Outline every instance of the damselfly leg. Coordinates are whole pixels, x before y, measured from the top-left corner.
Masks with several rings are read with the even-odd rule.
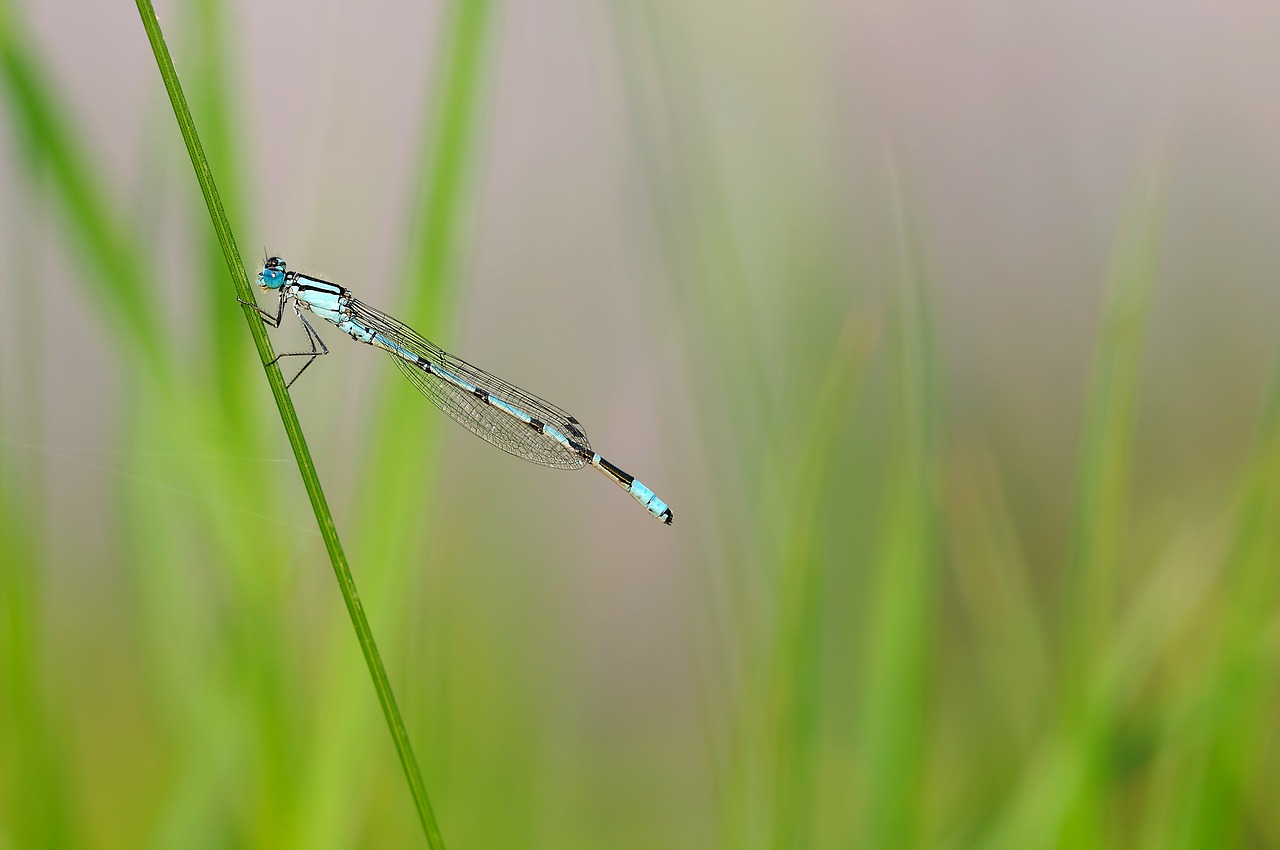
[[[310,364],[318,357],[329,353],[327,346],[316,331],[302,314],[295,299],[293,306],[295,313],[303,326],[310,346],[310,351],[288,352],[278,353],[266,366],[278,363],[283,357],[305,356],[309,358],[298,371],[286,384],[286,389],[290,388]],[[262,309],[253,303],[237,298],[240,303],[255,308],[265,324],[273,328],[279,328],[283,317],[286,299],[282,293],[278,303],[278,309],[274,315]]]

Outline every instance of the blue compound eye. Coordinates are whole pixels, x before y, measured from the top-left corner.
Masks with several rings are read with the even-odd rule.
[[[278,289],[284,284],[286,276],[286,263],[281,257],[270,257],[264,263],[263,269],[258,276],[259,282],[268,289]]]
[[[258,276],[260,283],[268,289],[278,289],[285,283],[285,273],[279,269],[269,268],[264,268]]]

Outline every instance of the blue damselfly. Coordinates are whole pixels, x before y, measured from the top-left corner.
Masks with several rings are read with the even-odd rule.
[[[671,525],[674,514],[647,486],[594,452],[582,425],[565,411],[446,352],[394,318],[361,302],[342,286],[287,269],[284,259],[275,256],[266,260],[257,280],[264,290],[276,292],[280,298],[274,315],[250,303],[268,325],[279,328],[287,304],[291,304],[310,342],[310,351],[281,353],[276,358],[304,356],[308,359],[286,385],[290,386],[317,357],[328,353],[328,348],[303,315],[301,307],[327,321],[357,341],[384,349],[414,386],[455,421],[493,445],[527,461],[558,469],[577,469],[590,464],[629,493],[653,516]]]

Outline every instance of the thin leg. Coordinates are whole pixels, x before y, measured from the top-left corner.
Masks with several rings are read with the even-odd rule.
[[[283,357],[300,356],[305,356],[309,358],[303,366],[286,384],[287,390],[316,358],[329,353],[328,348],[315,330],[303,316],[295,301],[294,306],[295,312],[304,327],[310,347],[309,351],[291,352],[281,352],[265,365],[269,366],[278,363]],[[255,308],[261,317],[264,323],[273,328],[279,328],[283,317],[284,308],[286,300],[282,294],[277,312],[274,316],[253,304],[242,299],[236,299],[241,303]]]
[[[278,354],[271,363],[279,361],[282,357],[293,356],[304,356],[309,355],[309,359],[304,364],[286,384],[286,390],[294,383],[311,363],[319,356],[328,354],[329,350],[321,338],[295,305],[295,311],[303,325],[311,345],[311,350],[307,352],[293,352]]]
[[[281,292],[278,303],[278,308],[274,317],[268,312],[261,309],[256,303],[237,298],[237,301],[243,305],[251,307],[259,314],[264,323],[274,328],[278,328],[283,315],[285,300],[283,293]]]

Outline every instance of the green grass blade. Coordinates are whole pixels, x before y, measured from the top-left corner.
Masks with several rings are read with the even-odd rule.
[[[450,3],[444,13],[446,18],[439,69],[430,111],[425,169],[419,176],[419,207],[412,218],[413,228],[407,241],[411,251],[408,269],[407,299],[401,305],[406,314],[419,318],[432,318],[452,289],[445,284],[453,277],[465,251],[462,240],[479,145],[487,70],[488,48],[493,39],[500,6],[495,0]]]
[[[412,227],[407,239],[406,290],[398,313],[416,327],[438,327],[456,290],[457,270],[463,259],[466,212],[470,205],[484,102],[488,48],[493,38],[499,4],[493,0],[470,0],[450,3],[445,10],[437,68],[429,107],[425,146]],[[402,495],[421,482],[422,463],[406,462],[404,450],[426,452],[430,442],[422,439],[419,417],[405,415],[409,404],[417,405],[421,400],[402,393],[387,399],[385,409],[373,419],[377,424],[370,445],[374,454],[367,465],[372,474],[365,491]],[[378,534],[377,539],[392,544],[392,536]]]
[[[420,153],[403,270],[404,292],[394,312],[417,328],[438,330],[448,322],[466,246],[469,216],[484,125],[489,60],[501,6],[498,0],[451,0],[442,9],[423,124],[424,140]],[[406,387],[392,385],[369,414],[358,492],[379,492],[378,504],[417,504],[419,514],[380,510],[373,500],[361,500],[354,526],[354,546],[361,552],[368,609],[398,638],[410,610],[403,589],[421,571],[416,553],[427,528],[420,518],[431,514],[432,493],[427,489],[435,456],[436,418],[422,415],[422,399]],[[345,682],[351,668],[333,640],[327,640],[323,668],[330,683],[324,698],[332,731],[316,741],[315,764],[300,810],[307,846],[323,846],[333,835],[327,824],[346,775],[359,768],[358,731],[361,718]],[[449,773],[451,755],[447,699],[433,705],[430,722],[437,733],[431,761],[437,776]],[[445,591],[433,586],[431,597],[432,615],[425,620],[433,635],[424,642],[436,652],[449,631],[451,611]],[[429,673],[420,673],[435,694],[451,694],[449,666],[443,662]]]
[[[230,35],[234,31],[230,5],[222,0],[198,0],[186,10],[185,34],[179,42],[189,44],[192,66],[188,71],[188,92],[195,115],[199,116],[205,153],[218,172],[220,197],[230,214],[244,230],[246,215],[244,153],[233,99],[237,46]],[[251,439],[257,432],[251,426],[257,412],[248,396],[252,371],[248,367],[249,350],[243,345],[242,332],[234,313],[225,309],[224,261],[216,235],[201,227],[200,261],[199,269],[205,304],[205,325],[210,336],[210,392],[239,440]]]
[[[410,788],[429,846],[434,849],[444,847],[409,740],[343,550],[293,405],[287,391],[264,326],[250,307],[245,306],[246,320],[265,369],[287,435],[307,491],[342,594]],[[137,6],[186,145],[238,296],[243,300],[253,302],[253,294],[175,69],[150,0],[137,0]]]
[[[148,288],[149,279],[136,247],[141,242],[120,222],[102,181],[92,165],[52,84],[52,75],[31,53],[7,3],[0,1],[0,82],[7,97],[11,121],[29,161],[37,162],[53,194],[59,199],[78,259],[86,265],[85,282],[102,314],[121,332],[120,336],[143,358],[158,363],[164,350],[154,303]]]
[[[5,846],[5,832],[14,834],[13,846],[52,848],[80,845],[84,840],[74,814],[78,806],[75,769],[67,753],[65,731],[66,713],[56,686],[48,681],[47,575],[45,541],[38,531],[45,521],[46,488],[42,466],[30,456],[24,458],[15,438],[34,439],[44,431],[44,383],[30,371],[16,370],[0,356],[0,374],[13,375],[21,385],[11,408],[0,398],[0,523],[0,695],[0,754],[0,828],[0,848]],[[33,247],[45,212],[38,186],[43,185],[44,165],[38,151],[32,151],[31,172],[20,182],[19,215],[13,218],[14,251],[5,258],[6,272],[18,281],[38,280]],[[36,287],[20,287],[13,300],[20,320],[13,329],[21,351],[35,350],[35,337],[43,325],[46,291]],[[8,413],[16,407],[21,416]]]
[[[1205,719],[1193,725],[1185,735],[1182,749],[1191,768],[1183,772],[1171,809],[1177,813],[1169,847],[1187,850],[1238,845],[1254,840],[1261,846],[1271,846],[1260,830],[1276,828],[1249,810],[1257,806],[1249,789],[1272,789],[1274,774],[1274,716],[1277,694],[1275,635],[1275,601],[1280,590],[1280,525],[1276,521],[1280,508],[1280,365],[1274,367],[1268,401],[1243,480],[1232,531],[1231,551],[1221,580],[1220,620],[1205,654],[1202,690],[1196,694],[1196,716]]]
[[[901,275],[894,298],[893,379],[895,390],[895,439],[890,455],[884,517],[871,599],[875,600],[868,633],[869,651],[861,732],[866,777],[864,840],[867,847],[914,847],[923,833],[922,783],[928,748],[926,743],[927,695],[937,580],[936,553],[937,521],[932,479],[935,472],[936,428],[933,394],[932,342],[917,253],[900,186],[893,186]]]
[[[46,652],[42,619],[40,559],[37,538],[28,531],[38,526],[23,498],[30,494],[19,490],[7,467],[8,445],[0,445],[0,693],[4,693],[4,706],[0,714],[0,749],[5,755],[0,771],[0,811],[7,809],[10,814],[0,819],[0,837],[6,824],[16,838],[14,846],[53,848],[80,845],[72,791],[74,772],[65,752],[61,712],[48,692],[43,662]]]
[[[1123,585],[1122,569],[1135,435],[1135,410],[1150,294],[1156,278],[1163,223],[1163,173],[1158,160],[1140,176],[1129,215],[1117,234],[1110,264],[1100,338],[1097,343],[1084,435],[1067,603],[1057,726],[1022,770],[1023,780],[983,846],[996,847],[1055,846],[1105,846],[1115,822],[1113,805],[1120,779],[1113,765],[1118,754],[1116,695],[1109,672],[1117,649],[1116,590]]]
[[[1110,269],[1100,339],[1097,346],[1082,453],[1080,486],[1077,498],[1074,552],[1069,579],[1066,656],[1064,660],[1063,729],[1076,762],[1069,772],[1077,784],[1064,801],[1061,846],[1088,846],[1104,840],[1107,820],[1105,801],[1113,791],[1103,768],[1113,740],[1106,708],[1097,704],[1096,674],[1115,629],[1116,589],[1122,585],[1122,546],[1127,517],[1135,433],[1135,413],[1150,296],[1157,272],[1162,227],[1163,199],[1159,159],[1141,179],[1133,208],[1119,234]]]
[[[1069,601],[1074,608],[1068,620],[1077,628],[1075,658],[1086,665],[1110,627],[1117,566],[1126,511],[1134,436],[1134,415],[1150,293],[1156,273],[1160,236],[1160,189],[1156,175],[1147,178],[1129,222],[1121,232],[1110,271],[1100,339],[1098,343],[1082,455],[1080,491],[1078,495],[1073,570],[1076,591]]]
[[[773,848],[789,850],[814,846],[816,768],[820,740],[819,717],[823,695],[823,598],[831,563],[821,555],[822,531],[818,518],[822,500],[830,497],[829,481],[837,477],[838,464],[832,463],[848,427],[847,415],[871,349],[870,332],[851,315],[846,321],[825,368],[804,435],[798,443],[802,448],[783,501],[787,517],[780,525],[789,530],[782,545],[778,598],[779,611],[771,699],[774,712],[774,789]]]

